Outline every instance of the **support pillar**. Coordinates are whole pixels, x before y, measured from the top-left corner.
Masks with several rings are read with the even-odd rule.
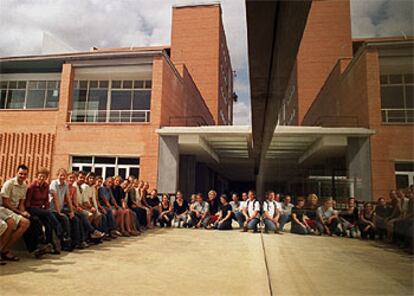
[[[175,193],[177,189],[179,173],[179,153],[178,136],[160,136],[159,147],[158,175],[158,180],[157,185],[159,192],[171,193]]]

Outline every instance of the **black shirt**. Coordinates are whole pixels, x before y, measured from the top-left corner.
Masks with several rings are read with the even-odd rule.
[[[220,208],[222,212],[222,219],[224,219],[228,214],[228,212],[231,212],[232,214],[232,208],[230,204],[226,204],[228,205],[222,205]],[[231,215],[229,219],[231,219],[232,215]]]
[[[150,197],[146,197],[146,201],[149,206],[152,207],[158,206],[160,203],[160,201],[158,197],[157,196],[153,198],[152,196],[148,196]]]
[[[219,203],[217,198],[212,199],[214,200],[208,200],[209,206],[209,212],[211,215],[215,215],[219,210]]]
[[[351,212],[350,212],[347,210],[342,211],[340,214],[340,216],[350,223],[353,224],[357,222],[359,218],[358,212],[358,208],[356,207],[353,208],[355,209]]]
[[[378,205],[375,209],[376,216],[377,216],[384,219],[387,218],[390,214],[390,209],[389,207],[385,205],[385,206]]]
[[[181,206],[176,202],[178,201],[174,201],[174,213],[177,215],[179,215],[183,213],[187,210],[188,210],[188,204],[186,200],[183,200],[183,202]]]
[[[118,206],[122,206],[122,201],[125,197],[125,193],[121,186],[117,185],[111,188],[112,192],[113,195],[118,205]]]
[[[311,207],[307,208],[306,207],[305,212],[307,217],[312,220],[316,220],[317,218],[317,207],[313,208],[309,208]]]
[[[303,217],[306,212],[307,211],[303,208],[299,208],[295,206],[295,207],[292,208],[292,210],[291,214],[296,214],[296,218],[300,221],[302,222],[303,221]],[[297,224],[295,220],[293,219],[292,218],[292,223]]]

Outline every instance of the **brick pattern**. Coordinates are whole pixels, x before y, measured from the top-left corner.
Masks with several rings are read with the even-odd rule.
[[[26,164],[29,168],[29,180],[34,180],[36,171],[41,167],[45,167],[51,169],[53,149],[55,140],[55,136],[49,133],[0,133],[0,177],[3,178],[3,182],[7,179],[12,177],[16,174],[16,169],[19,164]]]

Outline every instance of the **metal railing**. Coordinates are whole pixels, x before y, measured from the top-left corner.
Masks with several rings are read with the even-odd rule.
[[[70,110],[69,113],[69,122],[74,123],[142,123],[150,121],[150,110]]]
[[[385,123],[404,123],[413,124],[414,122],[414,109],[412,108],[408,108],[404,109],[381,109],[382,118],[382,122]]]

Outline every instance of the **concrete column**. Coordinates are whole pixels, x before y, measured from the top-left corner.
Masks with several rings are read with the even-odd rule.
[[[358,138],[349,138],[348,143],[346,157],[347,171],[347,175],[349,179],[353,180],[353,189],[355,197],[359,200],[366,200],[364,201],[372,200],[372,181],[370,157],[370,142],[368,137],[364,138],[360,137]]]
[[[157,185],[159,192],[173,193],[177,191],[178,180],[179,174],[179,151],[178,136],[160,136],[159,147],[158,174],[158,180]]]

